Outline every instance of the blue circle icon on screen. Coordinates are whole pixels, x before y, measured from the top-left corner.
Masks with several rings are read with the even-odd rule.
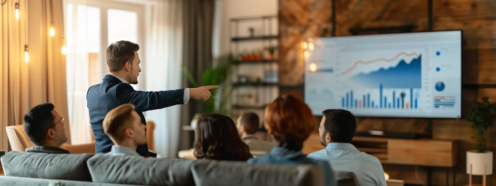
[[[438,72],[441,70],[440,67],[437,67],[436,70]]]
[[[438,51],[436,53],[437,56],[440,56],[441,53]]]
[[[435,89],[438,91],[443,91],[445,88],[445,84],[442,82],[437,82],[435,85]]]

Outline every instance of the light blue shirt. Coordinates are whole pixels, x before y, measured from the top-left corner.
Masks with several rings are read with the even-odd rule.
[[[114,145],[109,153],[110,155],[121,156],[140,156],[136,151],[136,149],[133,149],[128,147],[122,146],[118,146]]]
[[[267,155],[255,158],[252,158],[247,161],[249,163],[275,164],[296,165],[306,164],[315,165],[323,169],[325,181],[326,186],[337,186],[333,170],[327,161],[323,160],[319,160],[307,158],[307,156],[300,151],[292,151],[282,147],[274,147]]]
[[[327,160],[335,171],[343,171],[352,172],[356,175],[360,185],[369,186],[387,186],[386,182],[383,169],[379,159],[375,157],[359,151],[356,147],[349,143],[336,143],[330,142],[325,149],[309,154],[307,157],[320,160]]]
[[[190,92],[189,88],[187,88],[184,90],[184,94],[183,99],[184,104],[187,104],[189,102],[190,98]],[[117,78],[118,79],[123,83],[129,84],[128,82],[121,78],[115,75],[111,74],[108,75],[111,75]]]

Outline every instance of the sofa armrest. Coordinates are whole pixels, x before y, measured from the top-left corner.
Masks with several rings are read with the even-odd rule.
[[[95,154],[95,143],[90,143],[86,144],[73,145],[65,144],[64,144],[60,147],[67,150],[72,154],[79,154],[86,153]]]

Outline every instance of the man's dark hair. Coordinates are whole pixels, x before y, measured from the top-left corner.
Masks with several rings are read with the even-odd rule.
[[[353,139],[356,128],[356,121],[354,115],[350,112],[346,110],[338,109],[329,109],[322,112],[326,119],[324,124],[325,132],[324,134],[330,133],[332,142],[350,143]]]
[[[109,69],[110,72],[115,72],[119,71],[123,68],[127,61],[129,61],[132,65],[135,55],[133,54],[139,50],[139,46],[138,44],[127,41],[121,40],[123,41],[118,41],[109,45],[106,51],[107,61],[107,62]]]
[[[51,127],[53,127],[54,121],[54,117],[51,110],[54,110],[54,105],[51,103],[43,103],[38,105],[27,111],[24,117],[24,129],[26,133],[32,142],[37,145],[44,145],[46,137],[47,130]]]
[[[240,125],[244,127],[247,134],[255,134],[256,132],[259,128],[260,119],[259,119],[258,115],[252,112],[248,112],[246,113],[245,113],[241,116]]]

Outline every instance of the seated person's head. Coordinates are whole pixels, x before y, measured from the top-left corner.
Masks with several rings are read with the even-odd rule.
[[[243,135],[252,135],[256,133],[259,127],[259,123],[260,123],[258,115],[252,112],[248,112],[243,114],[238,118],[238,129],[240,134]]]
[[[60,147],[64,143],[67,141],[67,137],[65,133],[65,128],[64,124],[63,119],[54,109],[54,105],[50,103],[43,103],[38,105],[27,111],[24,117],[24,129],[26,133],[30,139],[35,145],[40,146]]]
[[[223,115],[215,114],[205,115],[199,118],[195,132],[194,156],[198,159],[228,160],[239,161],[245,161],[252,157],[249,151],[249,147],[241,141],[235,125],[231,118]]]
[[[320,140],[322,145],[327,146],[327,144],[331,142],[344,143],[351,143],[352,139],[353,139],[356,128],[356,121],[354,115],[350,112],[346,110],[338,109],[331,109],[323,111],[323,117],[320,124],[319,129]]]
[[[314,117],[309,107],[301,100],[291,95],[281,95],[265,108],[265,120],[264,125],[270,135],[271,134],[276,142],[277,146],[284,147],[293,150],[301,150],[303,143],[309,136],[311,132],[315,129],[316,125]]]
[[[104,131],[109,137],[115,145],[128,147],[136,149],[138,145],[146,144],[146,127],[141,121],[141,119],[137,112],[134,109],[134,105],[130,104],[123,104],[109,111],[104,119],[103,123],[103,127]]]

